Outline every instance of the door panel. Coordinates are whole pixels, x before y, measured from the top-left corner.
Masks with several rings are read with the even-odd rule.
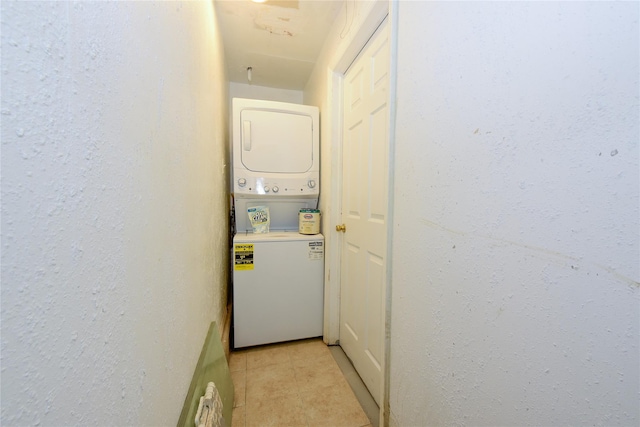
[[[341,277],[340,344],[378,404],[382,403],[382,381],[384,361],[385,292],[388,195],[388,93],[389,47],[386,20],[379,28],[347,72],[343,81],[343,158],[342,221],[346,226],[342,244]]]
[[[384,191],[386,184],[386,172],[388,160],[386,149],[388,111],[386,102],[375,111],[371,113],[371,134],[372,142],[369,147],[370,151],[369,178],[369,183],[368,187],[370,204],[369,205],[369,220],[383,222],[386,215],[387,207],[387,195]]]
[[[350,217],[354,219],[359,219],[361,215],[361,186],[362,166],[359,160],[361,156],[362,136],[363,127],[361,122],[356,122],[347,132],[347,137],[350,142],[345,148],[344,156],[346,161],[352,166],[347,170],[343,176],[344,180],[343,185],[343,210]]]
[[[359,269],[357,264],[360,260],[360,248],[352,244],[348,244],[346,254],[346,264],[350,267],[346,272],[346,276],[348,281],[355,285],[347,289],[344,295],[346,306],[344,321],[347,331],[355,340],[359,340],[359,333],[363,328],[362,322],[363,316],[363,306],[359,304],[357,296],[363,290],[358,287],[357,273]]]

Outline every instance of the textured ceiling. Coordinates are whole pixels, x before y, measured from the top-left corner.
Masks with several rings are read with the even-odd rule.
[[[216,8],[224,45],[229,80],[233,82],[247,83],[247,68],[252,67],[252,84],[269,87],[298,90],[303,89],[315,64],[326,36],[343,4],[343,0],[293,0],[289,1],[271,0],[261,4],[254,3],[249,0],[215,0]]]

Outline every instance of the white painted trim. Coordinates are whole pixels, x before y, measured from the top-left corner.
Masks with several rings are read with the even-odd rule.
[[[393,212],[394,201],[395,163],[395,129],[397,105],[396,101],[397,95],[397,73],[398,21],[398,0],[391,1],[388,20],[390,41],[389,82],[389,102],[388,155],[388,187],[387,200],[388,204],[386,268],[385,299],[385,346],[383,386],[383,403],[380,408],[380,426],[387,427],[398,423],[391,417],[390,406],[391,345],[391,319],[392,297],[392,276],[393,254],[392,250],[393,242],[394,217]]]
[[[329,74],[329,81],[327,85],[330,90],[328,96],[331,115],[331,141],[332,145],[331,154],[331,189],[330,218],[341,218],[342,155],[342,80],[343,74],[334,71]],[[325,243],[330,247],[326,248],[329,258],[325,266],[326,273],[325,278],[325,299],[325,329],[324,333],[325,341],[329,344],[339,343],[340,301],[341,253],[341,237],[333,227],[324,234],[332,233],[331,238]]]

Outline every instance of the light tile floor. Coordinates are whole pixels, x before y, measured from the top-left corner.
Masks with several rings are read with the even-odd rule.
[[[232,427],[275,426],[292,426],[371,427],[370,421],[361,406],[327,346],[319,339],[306,340],[265,346],[231,352],[229,363],[235,390]]]

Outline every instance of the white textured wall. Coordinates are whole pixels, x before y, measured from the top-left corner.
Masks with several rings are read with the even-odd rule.
[[[225,311],[228,250],[226,181],[224,167],[226,156],[227,87],[220,41],[211,2],[2,2],[2,142],[1,425],[175,425],[210,321],[222,319]]]
[[[398,101],[396,133],[391,378],[391,410],[395,424],[402,426],[435,425],[546,425],[639,425],[639,382],[639,138],[639,3],[603,2],[403,2],[399,4]]]

